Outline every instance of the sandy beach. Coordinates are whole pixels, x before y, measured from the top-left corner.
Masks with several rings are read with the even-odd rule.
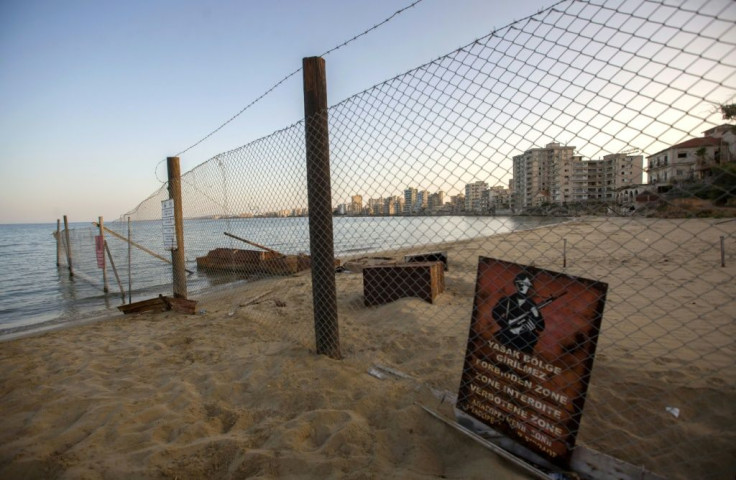
[[[412,297],[375,307],[364,307],[361,273],[339,272],[337,280],[342,361],[315,355],[310,272],[289,277],[266,279],[218,290],[199,297],[196,316],[173,313],[116,315],[88,324],[0,343],[0,478],[477,478],[511,479],[528,478],[528,474],[426,413],[422,404],[453,419],[451,394],[457,393],[466,346],[479,256],[488,256],[606,282],[609,286],[598,347],[578,442],[669,478],[733,478],[736,464],[736,222],[713,219],[669,220],[595,217],[542,228],[440,246],[448,252],[451,267],[445,274],[446,289],[433,305]],[[720,237],[725,237],[726,266],[721,268]],[[389,252],[398,259],[404,252]]]

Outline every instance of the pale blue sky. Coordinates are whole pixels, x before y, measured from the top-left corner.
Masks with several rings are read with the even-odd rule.
[[[112,220],[130,209],[162,185],[154,172],[161,159],[182,151],[206,135],[286,75],[299,68],[303,57],[318,55],[385,19],[412,1],[369,0],[263,1],[149,0],[109,1],[3,0],[0,9],[0,223],[53,222],[66,213],[72,221],[92,221],[101,215]],[[373,32],[326,57],[330,104],[445,54],[516,20],[535,13],[555,1],[425,0]],[[210,139],[180,157],[184,172],[218,153],[235,148],[300,120],[303,113],[300,73]],[[158,178],[165,176],[165,167],[159,165]]]

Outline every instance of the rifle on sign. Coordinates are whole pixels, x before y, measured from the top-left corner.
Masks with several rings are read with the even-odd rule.
[[[512,319],[508,320],[509,329],[514,335],[518,335],[521,331],[526,330],[530,331],[534,330],[532,320],[528,318],[528,313],[524,313]],[[567,294],[567,291],[563,291],[562,293],[548,297],[535,307],[540,310],[566,294]],[[507,306],[507,317],[510,306],[510,302]]]

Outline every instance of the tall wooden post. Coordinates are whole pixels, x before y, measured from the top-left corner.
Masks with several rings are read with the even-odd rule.
[[[131,242],[131,219],[129,215],[127,221],[128,231],[127,229],[128,239],[128,299],[128,304],[132,303],[132,274],[131,267],[132,269],[131,254],[132,245]]]
[[[313,286],[313,304],[317,353],[326,355],[335,359],[341,359],[338,324],[334,254],[328,127],[326,75],[324,58],[316,57],[303,58],[303,73],[308,201],[312,280]]]
[[[171,251],[173,276],[173,294],[175,298],[187,298],[187,292],[184,243],[183,224],[183,212],[181,194],[181,174],[180,170],[179,157],[167,157],[168,182],[169,198],[173,199],[174,205],[175,236],[176,240],[176,248]]]
[[[56,255],[56,266],[58,267],[60,266],[61,248],[62,241],[61,238],[61,234],[60,219],[57,219],[57,229],[55,237],[57,242]]]
[[[98,217],[99,235],[101,239],[100,242],[100,246],[95,248],[101,248],[101,252],[98,251],[98,255],[101,253],[102,262],[103,284],[103,289],[104,293],[108,293],[109,289],[107,275],[106,271],[105,252],[105,246],[103,218],[103,216]]]
[[[63,216],[65,237],[66,249],[66,254],[70,277],[73,277],[72,255],[71,248],[69,230],[68,224],[68,220],[66,215]]]

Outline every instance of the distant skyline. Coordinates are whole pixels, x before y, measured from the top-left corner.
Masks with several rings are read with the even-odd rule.
[[[165,175],[165,158],[184,150],[227,120],[289,73],[301,67],[301,58],[318,55],[366,30],[412,2],[379,1],[255,2],[180,0],[108,2],[33,0],[8,0],[0,5],[0,223],[54,222],[66,213],[72,221],[91,221],[100,216],[113,219],[132,208],[162,185]],[[445,54],[510,23],[552,5],[555,1],[525,0],[511,3],[480,0],[424,0],[374,31],[326,57],[329,105]],[[215,155],[247,143],[302,119],[303,111],[300,73],[202,144],[180,157],[183,173]]]

